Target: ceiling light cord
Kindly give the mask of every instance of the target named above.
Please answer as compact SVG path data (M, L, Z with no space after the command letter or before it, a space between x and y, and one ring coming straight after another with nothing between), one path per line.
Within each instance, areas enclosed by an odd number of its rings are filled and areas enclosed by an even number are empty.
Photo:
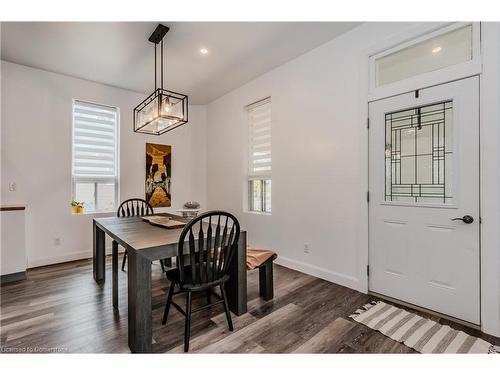
M154 56L155 64L155 84L154 82L155 92L157 89L157 47L156 49L157 45L155 44L154 43L155 58Z
M164 68L163 53L163 38L161 41L161 85L161 89L163 89L163 72Z

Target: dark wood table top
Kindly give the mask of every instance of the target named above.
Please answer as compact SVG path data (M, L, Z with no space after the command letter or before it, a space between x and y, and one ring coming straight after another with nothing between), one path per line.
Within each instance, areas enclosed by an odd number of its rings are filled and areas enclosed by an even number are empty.
M168 248L172 251L172 256L177 255L177 245L183 228L179 228L171 229L151 224L141 218L140 215L135 217L115 217L93 218L96 225L104 231L108 235L124 247L130 247L137 251L151 253L152 258L162 259L158 255L154 256L153 254L159 254L158 251ZM176 215L168 213L161 213L156 215L168 216L177 221L185 222L189 222L191 218L186 218ZM204 223L205 233L207 233L208 224Z
M153 249L170 245L175 245L178 243L182 228L171 229L151 224L143 219L140 215L134 217L114 217L94 218L94 220L100 228L124 247L129 246L136 250L144 250ZM168 216L175 220L183 222L187 222L190 220L173 214L162 213L148 216Z

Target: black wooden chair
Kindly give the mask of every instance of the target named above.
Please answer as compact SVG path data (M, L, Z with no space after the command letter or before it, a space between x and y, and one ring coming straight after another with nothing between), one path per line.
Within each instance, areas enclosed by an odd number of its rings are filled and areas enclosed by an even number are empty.
M133 198L124 201L121 203L117 211L117 217L129 217L136 216L151 215L155 213L151 205L146 201L142 199L138 198ZM122 263L122 271L124 271L127 257L127 251L125 248L125 251ZM113 246L117 246L116 241L113 240ZM163 262L162 265L163 268Z
M240 232L240 226L238 221L232 214L222 211L210 211L200 215L193 219L186 225L181 233L178 245L177 268L169 270L166 274L171 283L167 298L162 324L166 323L171 304L185 316L185 326L184 349L186 353L189 349L191 313L223 303L226 316L230 332L233 328L225 287L225 283L229 280L229 265L236 250ZM205 292L207 296L207 304L192 311L192 295L196 292ZM172 301L173 294L186 293L186 308L185 312L176 302ZM212 304L210 298L211 289L220 286L221 298ZM174 293L175 285L179 286L179 290Z

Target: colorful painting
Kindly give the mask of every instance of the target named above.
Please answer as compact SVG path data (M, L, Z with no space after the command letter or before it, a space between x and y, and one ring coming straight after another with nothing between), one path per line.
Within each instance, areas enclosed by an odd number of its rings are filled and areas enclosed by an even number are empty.
M152 207L171 207L171 167L172 163L171 154L171 147L172 146L146 143L146 184L145 188L146 194L146 201L150 203Z

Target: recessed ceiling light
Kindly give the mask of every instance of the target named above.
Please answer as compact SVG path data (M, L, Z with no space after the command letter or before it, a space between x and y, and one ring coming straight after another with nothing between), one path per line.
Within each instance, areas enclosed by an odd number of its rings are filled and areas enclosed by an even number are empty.
M200 51L200 53L204 55L208 54L208 49L204 48L201 48Z
M436 47L432 49L432 53L439 53L442 49L443 48L439 46L437 47Z

